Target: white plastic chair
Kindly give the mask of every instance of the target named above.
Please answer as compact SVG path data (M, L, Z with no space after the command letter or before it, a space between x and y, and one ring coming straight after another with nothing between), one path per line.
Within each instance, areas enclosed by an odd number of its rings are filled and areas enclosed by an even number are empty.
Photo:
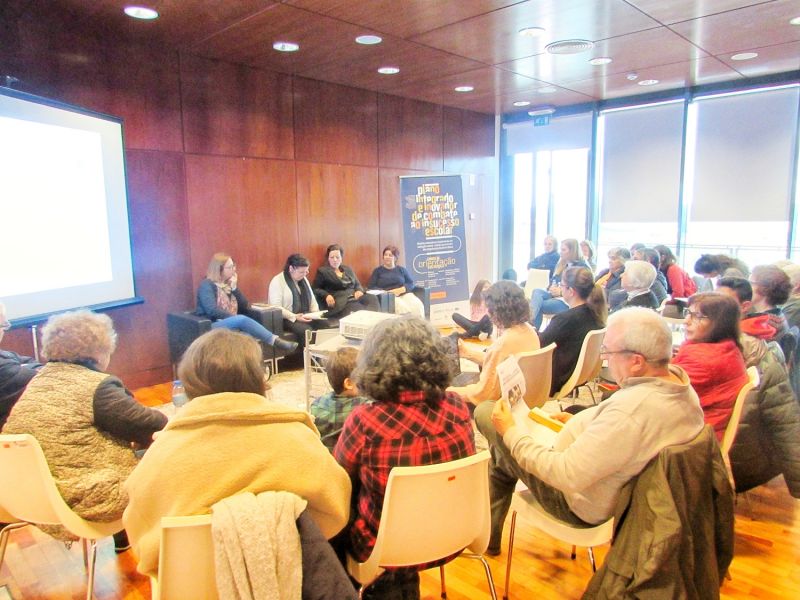
M19 520L0 506L0 523L5 523L6 525L0 531L0 569L2 566L6 549L9 535L14 530L28 525L28 523Z
M167 517L161 518L161 529L158 574L150 577L151 585L151 599L156 600L181 600L189 598L196 600L218 600L218 596L215 574L214 551L211 530L212 515L208 515Z
M82 540L84 552L84 562L88 572L86 599L91 600L93 593L97 540L109 536L123 529L122 519L109 522L89 522L79 516L65 503L56 486L42 450L37 440L29 434L0 435L0 504L7 512L18 520L33 523L60 525ZM90 544L87 558L86 543L87 539Z
M530 491L523 483L519 482L511 502L512 516L509 538L508 555L506 567L506 574L503 600L508 599L516 520L518 515L538 529L556 539L572 545L571 558L576 559L576 546L587 547L593 572L596 570L593 547L610 542L613 535L613 517L597 526L586 528L579 528L556 518L545 511Z
M578 387L585 385L599 374L601 365L600 351L606 330L604 327L603 329L589 331L584 339L578 359L574 370L570 377L552 399L559 400L576 391ZM590 390L594 401L594 395Z
M548 400L552 381L552 359L556 346L554 342L546 347L539 350L519 353L515 355L519 366L524 376L526 389L524 399L528 408L541 407Z
M490 533L490 509L488 485L488 471L489 451L484 451L476 455L442 464L413 467L394 467L389 475L376 542L369 558L361 564L348 555L348 571L361 585L361 592L383 572L385 567L413 566L438 560L467 549L461 556L480 560L483 565L492 599L497 600L490 568L482 553L487 549ZM442 598L446 597L443 565L440 569L442 581Z
M758 371L755 366L751 366L747 370L748 379L738 393L734 405L732 412L724 433L721 445L721 452L727 468L732 487L735 488L729 456L729 452L732 446L736 436L740 422L746 398L749 392L753 389L758 387L760 380Z

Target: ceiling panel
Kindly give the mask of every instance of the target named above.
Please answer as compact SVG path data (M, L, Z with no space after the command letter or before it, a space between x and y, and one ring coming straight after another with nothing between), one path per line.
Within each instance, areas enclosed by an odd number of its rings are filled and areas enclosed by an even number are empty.
M773 0L667 0L626 0L630 3L660 22L666 24L684 21L749 6L766 3Z
M743 61L732 61L729 54L717 58L743 75L749 77L753 77L773 74L800 69L800 42L794 42L759 48L747 49L758 54L756 58Z

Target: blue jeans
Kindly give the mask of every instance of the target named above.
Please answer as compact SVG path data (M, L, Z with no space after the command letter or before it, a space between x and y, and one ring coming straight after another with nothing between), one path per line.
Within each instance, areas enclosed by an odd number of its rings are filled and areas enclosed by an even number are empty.
M531 307L531 322L538 331L541 327L543 314L556 314L567 311L569 308L567 304L559 298L553 298L551 294L546 290L540 289L535 289L532 296L530 305Z
M212 329L223 328L240 331L249 335L269 345L273 345L277 336L253 319L245 315L236 315L213 322Z

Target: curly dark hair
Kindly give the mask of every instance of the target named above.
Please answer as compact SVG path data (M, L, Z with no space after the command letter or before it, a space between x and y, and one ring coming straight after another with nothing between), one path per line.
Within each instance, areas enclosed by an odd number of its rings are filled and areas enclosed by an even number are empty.
M530 307L522 289L517 283L503 280L492 285L486 293L485 299L488 312L493 321L505 329L530 320Z
M423 391L428 404L434 406L438 404L453 376L452 367L447 355L447 343L432 325L416 317L404 317L384 320L373 327L362 344L356 367L351 376L355 381L360 392L379 402L395 402L401 391Z

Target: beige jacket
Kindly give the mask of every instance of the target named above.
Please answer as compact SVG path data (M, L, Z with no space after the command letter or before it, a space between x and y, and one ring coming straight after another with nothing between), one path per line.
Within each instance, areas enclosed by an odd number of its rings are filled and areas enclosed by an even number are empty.
M247 393L221 393L197 398L179 410L145 455L126 483L130 501L123 518L133 549L139 560L138 570L146 575L157 571L161 517L211 513L212 504L239 492L289 491L308 501L308 510L324 535L329 538L339 532L348 521L351 486L348 475L335 461L323 444L307 413L267 401L263 396Z
M540 346L539 339L535 329L529 323L523 323L507 329L487 350L478 382L463 387L452 387L451 390L461 395L475 405L487 400L498 400L501 396L501 387L496 372L496 366L510 356L521 352L538 350Z

